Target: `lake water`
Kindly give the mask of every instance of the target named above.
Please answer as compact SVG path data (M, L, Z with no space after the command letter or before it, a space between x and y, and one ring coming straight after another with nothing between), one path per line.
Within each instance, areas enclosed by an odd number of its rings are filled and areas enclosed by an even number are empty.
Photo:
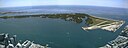
M104 30L98 29L89 31L85 31L80 27L85 26L85 22L83 20L83 22L79 24L71 21L67 21L60 19L43 18L37 17L24 18L20 18L0 19L0 33L8 33L12 35L17 35L17 40L21 40L23 41L28 40L36 42L34 43L44 44L48 44L53 48L97 48L104 45L108 42L116 38L121 31L128 22L128 14L127 9L117 8L104 7L88 6L35 6L31 7L24 7L4 8L0 8L0 12L14 12L18 11L25 12L29 12L31 13L15 14L0 14L0 16L5 16L9 15L12 16L16 15L33 14L44 14L49 13L47 14L54 13L85 13L100 17L108 18L110 19L125 20L126 22L120 29L115 32L111 32Z

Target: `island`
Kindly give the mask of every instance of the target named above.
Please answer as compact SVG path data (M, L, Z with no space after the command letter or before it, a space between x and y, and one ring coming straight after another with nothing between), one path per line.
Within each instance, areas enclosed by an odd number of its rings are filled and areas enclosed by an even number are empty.
M77 23L81 23L83 21L82 18L84 18L89 15L85 14L77 13L68 13L70 14L65 13L63 14L40 14L28 15L24 15L10 16L0 16L0 18L4 19L15 18L24 18L31 17L35 17L48 18L58 19L62 19L66 21L73 21Z
M0 12L0 14L4 15L7 14L18 14L27 13L29 12L22 12L16 11L18 12Z
M82 27L83 30L91 30L100 28L101 29L115 32L115 31L121 27L125 22L126 21L119 20L107 19L99 17L98 17L91 15L83 13L59 13L57 14L40 14L28 15L24 15L10 16L0 16L0 18L4 19L13 18L21 18L34 17L48 18L61 19L62 19L66 21L72 21L76 23L82 23L85 19L85 24L89 25L87 26Z

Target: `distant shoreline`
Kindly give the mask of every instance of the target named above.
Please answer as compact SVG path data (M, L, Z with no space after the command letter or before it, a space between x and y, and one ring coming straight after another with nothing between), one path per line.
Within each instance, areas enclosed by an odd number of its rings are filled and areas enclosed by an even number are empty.
M45 6L70 6L68 7L73 6L78 6L91 7L96 7L109 8L113 8L124 9L128 9L128 8L115 7L110 7L106 6L108 7L104 6L99 6L87 5L35 5L33 6L20 6L14 7L16 6L10 7L0 7L1 8L17 8L28 7L32 7Z

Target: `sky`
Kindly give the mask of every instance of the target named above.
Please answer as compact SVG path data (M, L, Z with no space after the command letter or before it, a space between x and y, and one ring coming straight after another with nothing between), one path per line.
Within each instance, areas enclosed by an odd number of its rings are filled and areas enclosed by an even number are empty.
M96 6L100 6L111 7L124 8L128 8L128 0L0 0L0 7L14 7L27 6L32 6L45 5L83 5Z

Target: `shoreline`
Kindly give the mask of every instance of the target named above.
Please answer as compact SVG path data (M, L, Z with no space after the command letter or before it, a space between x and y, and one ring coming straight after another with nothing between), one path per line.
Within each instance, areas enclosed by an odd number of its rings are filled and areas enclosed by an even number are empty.
M93 20L102 20L102 22L99 22L99 23L94 24L90 26L87 26L87 27L82 27L83 30L93 30L93 29L97 29L99 28L105 30L116 32L126 22L122 20L107 19L107 18L103 18L103 17L97 17L97 16L90 15L89 17L92 17L93 18ZM108 23L108 22L110 22ZM94 21L93 21L94 22ZM96 22L96 21L95 22Z
M128 46L128 25L125 26L125 27L117 37L118 38L113 39L115 40L110 41L103 46L98 48L127 48Z
M0 16L0 18L4 19L13 18L21 18L34 17L48 18L58 18L63 19L69 21L74 21L75 23L79 23L83 22L83 19L81 19L86 17L89 19L86 20L86 24L87 24L91 25L87 27L82 27L83 30L91 30L100 28L101 29L115 32L115 31L121 27L125 22L126 21L118 20L111 19L100 17L94 16L89 14L81 13L61 13L63 14L59 13L60 14L42 14L28 15L24 15L10 16Z

